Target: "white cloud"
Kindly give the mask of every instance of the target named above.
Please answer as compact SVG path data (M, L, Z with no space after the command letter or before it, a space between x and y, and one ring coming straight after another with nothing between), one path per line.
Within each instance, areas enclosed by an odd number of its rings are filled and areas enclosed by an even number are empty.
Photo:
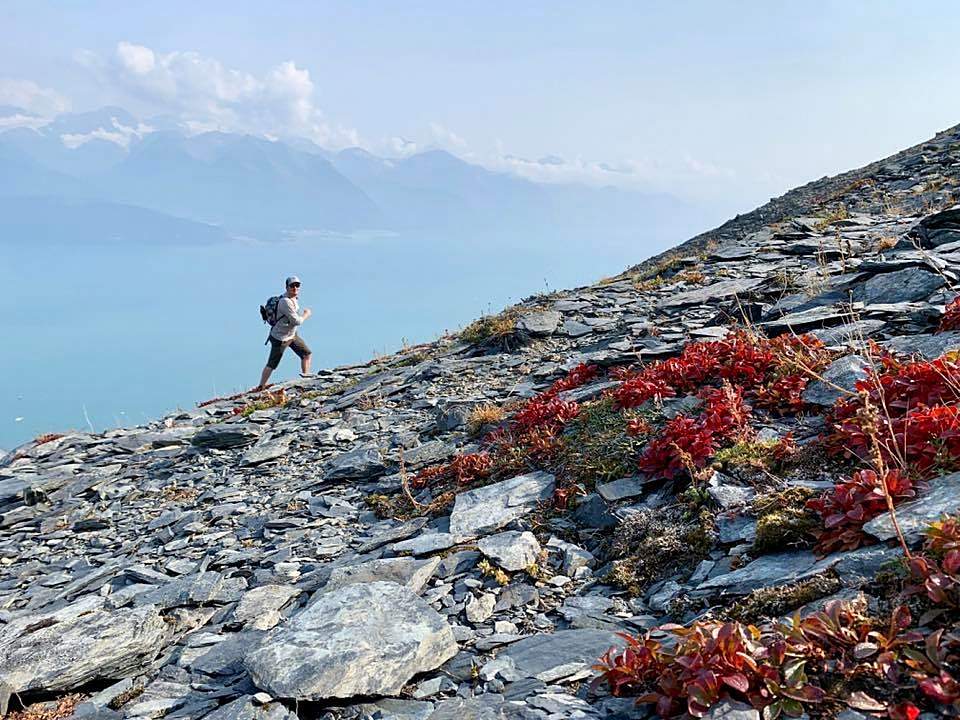
M429 122L429 129L434 143L445 149L459 151L462 153L468 150L468 144L466 140L445 126L437 122Z
M419 150L419 146L416 142L400 136L392 136L384 144L386 151L394 155L402 157L408 156L414 154Z
M158 52L148 47L122 40L110 58L103 59L87 51L77 53L76 58L83 65L96 72L107 82L166 112L178 115L186 128L195 131L219 130L277 137L302 136L329 147L342 147L360 144L360 137L355 130L330 124L316 103L316 90L309 71L288 60L260 75L227 67L217 60L192 51Z
M112 142L126 149L134 138L140 138L149 133L154 131L154 128L141 122L135 127L125 126L115 118L111 118L112 122L112 130L101 127L87 133L65 133L60 135L61 142L70 149L74 149L92 140L99 139Z
M45 117L50 117L66 111L71 107L68 99L56 91L48 88L43 88L33 81L20 79L6 79L0 78L0 105L11 105L25 110L34 115Z

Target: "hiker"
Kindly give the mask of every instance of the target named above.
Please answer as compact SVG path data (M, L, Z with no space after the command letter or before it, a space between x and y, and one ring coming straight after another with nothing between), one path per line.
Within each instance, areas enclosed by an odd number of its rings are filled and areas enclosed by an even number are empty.
M297 333L297 328L313 314L309 308L300 312L298 301L301 282L297 275L286 278L285 285L286 291L284 295L270 298L265 306L261 306L261 317L272 327L267 339L271 346L270 355L261 374L260 383L255 389L260 390L266 387L270 375L277 367L286 348L291 347L301 360L301 377L310 377L310 371L312 352L304 341Z

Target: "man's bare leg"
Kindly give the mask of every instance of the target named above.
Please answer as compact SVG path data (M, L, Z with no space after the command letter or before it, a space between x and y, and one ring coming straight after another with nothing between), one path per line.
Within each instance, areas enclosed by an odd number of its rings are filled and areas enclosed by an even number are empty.
M309 375L311 366L312 357L312 353L301 358L301 374L305 375Z
M272 370L269 366L265 366L261 374L260 383L254 390L261 390L266 386L270 376L272 374Z

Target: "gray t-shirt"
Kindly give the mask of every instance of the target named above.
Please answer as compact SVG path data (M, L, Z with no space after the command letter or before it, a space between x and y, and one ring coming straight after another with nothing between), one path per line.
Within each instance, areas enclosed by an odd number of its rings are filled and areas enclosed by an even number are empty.
M281 342L289 341L295 337L298 326L302 324L303 318L299 311L298 301L294 298L284 296L278 301L277 312L277 321L273 326L270 333L271 337Z

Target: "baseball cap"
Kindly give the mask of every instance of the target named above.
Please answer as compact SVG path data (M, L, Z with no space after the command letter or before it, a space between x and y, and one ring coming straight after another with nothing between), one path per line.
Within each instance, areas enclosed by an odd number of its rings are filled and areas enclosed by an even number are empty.
M295 276L286 277L285 286L288 287L294 284L301 284L299 277Z

